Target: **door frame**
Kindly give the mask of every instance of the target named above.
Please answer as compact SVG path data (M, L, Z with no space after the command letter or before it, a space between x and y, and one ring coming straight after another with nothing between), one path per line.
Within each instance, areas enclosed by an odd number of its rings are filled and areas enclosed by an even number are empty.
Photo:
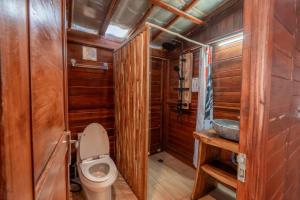
M270 57L271 30L274 0L268 0L264 1L258 0L244 0L244 27L243 56L242 79L241 102L240 135L240 141L239 148L240 152L246 154L246 179L245 183L238 181L237 200L263 200L265 190L264 186L266 181L264 165L263 164L266 157L265 153L266 135L268 122L270 83L270 66L272 61Z

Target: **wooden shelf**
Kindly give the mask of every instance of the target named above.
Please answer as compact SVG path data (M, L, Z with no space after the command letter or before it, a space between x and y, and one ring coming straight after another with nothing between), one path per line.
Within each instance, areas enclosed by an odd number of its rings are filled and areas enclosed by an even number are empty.
M231 151L235 153L239 153L239 144L236 142L228 140L218 137L215 136L217 135L216 132L212 129L211 129L204 132L194 132L194 137L202 142L206 144L220 148Z
M235 175L226 171L223 170L210 164L205 164L201 166L201 169L206 173L214 178L218 181L233 188L237 189L237 179Z
M236 166L232 166L231 164L227 164L223 161L217 159L218 156L220 156L220 152L215 149L216 148L222 149L236 153L239 153L239 144L236 142L221 138L216 131L212 129L208 129L201 132L194 132L194 137L200 141L200 145L198 147L198 163L194 188L192 195L193 200L199 199L200 196L204 200L225 200L224 195L221 195L221 198L214 198L210 193L208 194L212 187L215 187L210 178L214 178L216 181L228 186L233 190L237 190L238 181L237 178L237 171Z

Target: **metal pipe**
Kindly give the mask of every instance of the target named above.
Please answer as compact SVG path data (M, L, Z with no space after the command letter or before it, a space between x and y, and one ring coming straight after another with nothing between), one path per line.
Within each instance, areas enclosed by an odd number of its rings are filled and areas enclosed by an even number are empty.
M191 43L201 46L205 47L209 47L209 45L204 44L191 39L187 38L186 37L181 35L181 34L174 32L159 26L148 22L146 22L146 26L147 25L150 27L158 29L164 32L166 32L170 34L178 37Z

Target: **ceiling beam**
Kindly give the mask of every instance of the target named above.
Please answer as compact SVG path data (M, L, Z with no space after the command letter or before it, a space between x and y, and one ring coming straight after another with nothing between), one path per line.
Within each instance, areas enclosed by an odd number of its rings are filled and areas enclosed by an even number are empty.
M197 2L198 4L198 0L193 0L191 1L183 7L182 11L185 12L186 12L196 5ZM173 24L181 17L177 15L171 19L167 24L162 27L166 29L167 29L173 25ZM152 36L152 40L154 40L163 32L159 30L159 31Z
M215 10L208 15L204 17L204 20L208 23L212 22L213 23L212 21L215 17L220 16L223 14L225 15L229 12L227 11L230 10L237 6L238 6L243 3L243 0L231 0L222 4ZM192 28L188 30L182 35L187 36L189 35L197 29L200 27L193 26ZM204 28L203 26L202 28Z
M197 18L189 14L188 14L181 10L164 2L160 0L151 0L151 3L164 9L177 15L181 17L183 17L191 21L196 24L201 25L206 25L206 23L200 19Z
M138 22L132 29L129 33L128 36L129 37L130 37L144 24L149 16L151 15L151 11L152 12L154 7L152 3L151 5L147 10L143 16Z
M118 4L119 4L120 0L111 0L111 1L108 11L107 11L105 19L101 25L100 30L100 35L104 35L111 20L116 9Z

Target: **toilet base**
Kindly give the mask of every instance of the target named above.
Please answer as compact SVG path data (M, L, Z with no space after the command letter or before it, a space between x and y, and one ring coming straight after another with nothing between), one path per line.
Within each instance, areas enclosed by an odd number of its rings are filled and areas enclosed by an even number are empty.
M112 193L111 186L110 186L99 192L95 192L91 191L84 187L83 188L85 195L87 199L88 200L111 200L112 198Z

